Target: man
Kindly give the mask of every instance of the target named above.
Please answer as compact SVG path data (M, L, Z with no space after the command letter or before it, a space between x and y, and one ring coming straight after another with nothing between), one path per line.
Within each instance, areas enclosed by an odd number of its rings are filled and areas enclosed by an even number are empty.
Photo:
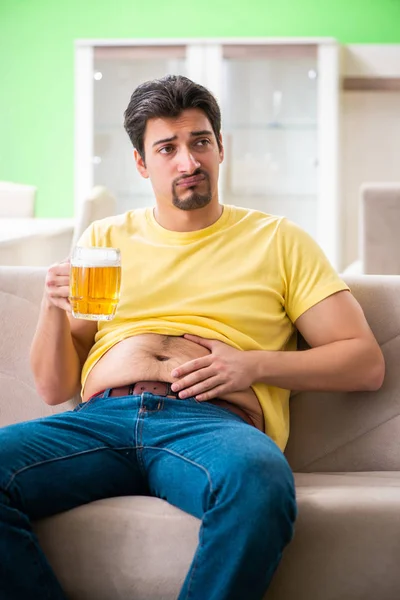
M381 386L385 368L382 355L358 304L310 237L286 219L222 204L218 201L218 174L223 155L219 107L209 91L183 77L170 76L141 85L134 91L125 114L125 127L133 144L136 165L142 176L151 180L156 206L94 223L84 234L79 245L120 247L122 262L122 292L115 320L97 323L75 319L69 314L69 262L52 266L48 272L39 320L31 351L31 363L38 391L49 405L63 403L82 386L82 402L74 411L4 428L0 432L0 572L6 600L45 597L60 600L65 597L30 527L32 521L103 497L151 493L202 519L198 548L178 599L183 600L261 600L293 532L296 509L293 477L282 452L288 437L288 390L375 390ZM296 328L312 348L296 353Z

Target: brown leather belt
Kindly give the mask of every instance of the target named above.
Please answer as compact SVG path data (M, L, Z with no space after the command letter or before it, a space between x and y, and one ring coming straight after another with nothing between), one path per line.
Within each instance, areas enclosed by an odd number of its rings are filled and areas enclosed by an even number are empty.
M166 397L171 397L179 399L178 392L174 392L171 388L171 384L167 382L153 381L141 381L124 386L117 387L110 390L109 397L116 397L130 395L140 395L145 392L151 393L155 395Z
M157 381L141 381L127 385L111 388L109 395L109 397L116 397L132 395L140 395L145 392L164 397L171 397L176 399L180 399L178 393L173 391L170 383ZM255 426L255 424L247 414L247 413L237 406L221 399L213 399L206 402L208 402L229 410L243 419L250 425ZM104 392L101 392L94 395L98 396Z

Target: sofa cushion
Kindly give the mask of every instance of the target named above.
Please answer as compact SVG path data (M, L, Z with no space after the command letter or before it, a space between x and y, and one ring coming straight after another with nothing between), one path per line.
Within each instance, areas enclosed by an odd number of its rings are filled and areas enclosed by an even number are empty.
M35 527L41 544L70 600L139 600L176 599L195 552L200 521L159 498L138 496L114 498L100 500L38 522Z
M400 554L400 472L370 473L295 474L299 513L294 539L287 549L266 598L270 600L376 600L379 589L379 600L394 600L393 590L400 590L400 572L398 565ZM97 501L36 523L39 540L71 600L175 600L195 551L200 521L161 500L147 497L124 497Z
M299 511L294 539L287 549L266 596L267 600L394 600L400 596L400 571L398 567L400 554L400 472L358 472L354 473L295 474Z

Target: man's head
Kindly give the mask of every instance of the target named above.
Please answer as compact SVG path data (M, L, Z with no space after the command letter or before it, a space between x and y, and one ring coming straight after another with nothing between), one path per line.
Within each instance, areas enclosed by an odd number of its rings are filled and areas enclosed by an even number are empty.
M138 169L142 176L150 179L158 202L166 206L171 204L183 210L191 210L204 207L214 198L218 201L217 185L218 181L219 165L223 158L223 149L220 131L221 125L220 109L214 97L207 89L185 77L169 75L160 79L146 82L137 87L133 93L125 113L124 126L135 149L135 158Z

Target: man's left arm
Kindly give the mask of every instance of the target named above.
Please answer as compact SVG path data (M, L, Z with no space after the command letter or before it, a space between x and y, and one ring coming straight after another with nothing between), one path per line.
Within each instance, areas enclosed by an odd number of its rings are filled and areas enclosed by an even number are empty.
M229 392L240 391L257 382L264 382L271 386L292 390L325 391L351 391L366 390L371 391L379 389L383 382L385 368L383 355L360 306L349 291L340 291L321 301L303 313L295 322L296 327L309 345L311 349L300 351L239 351L217 340L206 340L192 336L184 336L210 349L210 355L189 362L174 370L172 376L178 381L171 387L180 392L181 397L196 396L199 401L208 400Z
M255 381L262 381L274 386L292 390L356 391L361 390L373 391L379 389L383 383L385 368L384 359L380 348L366 320L361 307L349 291L342 291L328 297L315 305L300 316L295 323L296 327L311 348L307 350L290 352L261 352L254 357L256 374Z

